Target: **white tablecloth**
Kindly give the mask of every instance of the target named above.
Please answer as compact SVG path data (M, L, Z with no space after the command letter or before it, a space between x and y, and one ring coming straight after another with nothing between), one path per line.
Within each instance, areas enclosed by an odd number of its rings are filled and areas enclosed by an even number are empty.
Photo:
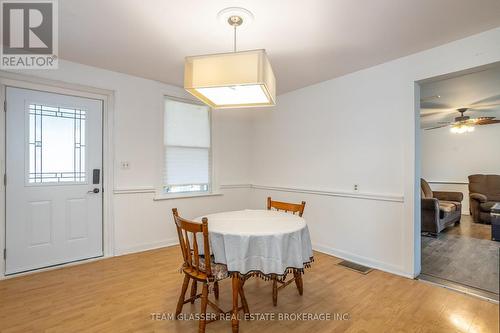
M210 246L216 263L226 264L229 272L238 272L243 275L256 271L262 275L284 275L290 267L301 270L311 262L313 257L312 247L308 228L304 218L288 213L264 210L241 210L207 215L209 232ZM201 222L202 216L194 220Z

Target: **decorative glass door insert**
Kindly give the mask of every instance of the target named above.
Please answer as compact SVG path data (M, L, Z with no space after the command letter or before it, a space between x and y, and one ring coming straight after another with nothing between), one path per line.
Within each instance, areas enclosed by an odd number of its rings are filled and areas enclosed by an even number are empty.
M29 167L28 184L53 183L86 183L85 167L86 145L85 125L86 121L86 110L49 106L29 103Z

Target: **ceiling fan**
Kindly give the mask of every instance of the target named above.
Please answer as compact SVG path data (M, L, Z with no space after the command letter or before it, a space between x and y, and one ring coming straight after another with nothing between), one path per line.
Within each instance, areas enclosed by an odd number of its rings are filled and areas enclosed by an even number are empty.
M454 121L448 122L438 122L438 126L427 128L424 130L429 130L441 128L451 126L450 131L454 133L459 133L472 132L475 125L488 125L493 124L500 123L500 120L494 119L497 117L485 117L471 118L463 114L470 109L467 107L455 109L460 113L460 116L454 118ZM490 106L497 106L495 105L487 105Z

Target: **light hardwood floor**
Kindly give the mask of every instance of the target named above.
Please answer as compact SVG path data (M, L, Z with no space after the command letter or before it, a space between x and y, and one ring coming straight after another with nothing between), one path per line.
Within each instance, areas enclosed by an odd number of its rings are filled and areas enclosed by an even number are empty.
M151 320L151 313L171 313L175 311L176 303L182 282L182 276L179 272L180 250L177 246L108 259L85 264L0 281L0 332L30 332L35 331L58 332L197 332L197 321ZM272 307L271 282L253 279L244 285L251 312L324 313L348 313L351 319L343 321L240 321L240 332L308 332L312 333L331 332L498 332L498 305L421 282L374 270L366 276L335 265L340 259L315 252L315 263L304 275L304 296L299 296L293 284L280 293L278 307ZM225 309L230 309L231 281L227 279L220 284L220 304ZM211 323L207 327L207 332L230 332L232 324L228 321ZM200 305L198 300L194 305L186 304L182 312L198 311Z

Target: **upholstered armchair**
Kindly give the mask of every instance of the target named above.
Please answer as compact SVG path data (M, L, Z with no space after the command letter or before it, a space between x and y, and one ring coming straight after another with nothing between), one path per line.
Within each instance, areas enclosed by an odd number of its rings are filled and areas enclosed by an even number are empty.
M421 179L421 231L434 235L438 234L447 227L460 222L461 216L461 202L463 199L463 194L460 192L454 192L432 191L428 183L423 179Z
M496 203L500 203L500 175L487 175L477 174L469 176L469 188L470 212L474 222L489 224L491 223L491 208Z

